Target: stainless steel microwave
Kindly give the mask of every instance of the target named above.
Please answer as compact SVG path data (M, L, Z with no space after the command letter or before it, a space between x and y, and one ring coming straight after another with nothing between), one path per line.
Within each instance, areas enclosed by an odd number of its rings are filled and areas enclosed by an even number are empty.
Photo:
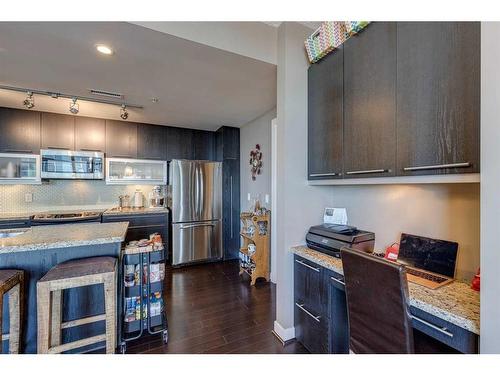
M104 153L100 152L59 150L55 149L43 149L41 152L41 179L88 179L99 180L104 178Z

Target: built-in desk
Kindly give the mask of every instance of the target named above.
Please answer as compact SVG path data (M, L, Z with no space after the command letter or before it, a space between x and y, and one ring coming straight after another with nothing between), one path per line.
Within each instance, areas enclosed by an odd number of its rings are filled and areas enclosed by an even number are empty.
M411 311L414 316L413 322L414 328L455 349L463 353L478 353L480 326L480 300L479 293L471 289L469 285L463 282L457 281L435 290L430 289L410 282L409 287ZM342 261L339 259L302 246L297 246L290 249L294 254L302 259L295 263L306 271L308 270L307 265L315 265L320 266L325 274L332 273L334 281L336 275L343 276ZM332 305L327 296L327 292L321 292L319 285L318 289L323 296L318 300L325 304ZM329 341L334 340L335 332L331 331ZM317 274L318 267L313 270L309 267L310 271ZM316 307L312 306L313 310L320 311ZM305 266L299 262L306 264Z

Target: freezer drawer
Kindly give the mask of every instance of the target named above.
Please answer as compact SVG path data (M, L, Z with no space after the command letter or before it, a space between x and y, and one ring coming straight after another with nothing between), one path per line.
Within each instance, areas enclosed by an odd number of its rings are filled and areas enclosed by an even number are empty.
M198 222L182 223L176 223L172 224L172 265L176 265L198 261L222 258L222 251L221 220L215 221Z

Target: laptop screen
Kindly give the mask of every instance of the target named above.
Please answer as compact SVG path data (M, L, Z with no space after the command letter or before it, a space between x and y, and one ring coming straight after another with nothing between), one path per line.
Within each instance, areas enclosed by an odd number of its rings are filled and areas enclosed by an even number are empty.
M450 277L454 277L458 248L458 243L449 241L439 240L423 237L402 233L401 238L398 258L398 262L410 266Z

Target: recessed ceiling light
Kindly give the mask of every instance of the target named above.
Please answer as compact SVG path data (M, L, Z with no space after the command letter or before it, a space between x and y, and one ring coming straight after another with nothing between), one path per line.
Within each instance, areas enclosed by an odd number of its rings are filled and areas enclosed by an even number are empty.
M105 45L101 44L97 44L96 47L97 51L103 54L108 55L112 55L114 52L111 48Z

